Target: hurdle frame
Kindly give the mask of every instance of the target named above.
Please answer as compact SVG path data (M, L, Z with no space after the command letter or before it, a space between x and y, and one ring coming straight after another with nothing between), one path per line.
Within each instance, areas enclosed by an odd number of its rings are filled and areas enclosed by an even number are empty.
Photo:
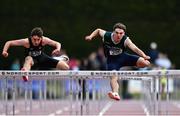
M156 70L130 71L61 71L57 70L51 71L43 70L45 71L32 71L34 70L28 71L17 71L1 70L0 73L0 78L6 78L13 77L13 81L15 81L16 77L28 75L30 78L36 77L44 79L45 78L49 76L53 76L55 78L63 78L68 75L72 80L74 76L79 76L80 79L85 79L89 78L93 79L102 78L106 78L112 76L118 76L119 79L124 80L133 80L131 79L138 80L150 80L152 79L154 83L153 82L154 101L155 101L154 104L153 115L161 114L159 112L161 98L160 87L158 91L156 89L156 81L158 78L158 85L160 86L160 78L165 75L167 79L167 83L171 77L172 76L179 76L180 74L180 70L165 70L167 71L161 70ZM166 99L168 103L169 101L169 88L168 84L167 85L167 90ZM13 104L15 104L15 90L13 89L13 100ZM5 102L7 102L7 90L5 90ZM13 106L13 115L15 114L14 105ZM13 84L13 87L14 89L16 85L14 84ZM168 114L168 110L165 110L167 111L166 114ZM27 96L24 97L27 98ZM7 86L6 84L5 86ZM27 95L26 93L25 95ZM25 104L27 104L26 102ZM168 107L166 108L168 109ZM81 97L82 99L82 96ZM7 105L6 106L7 108Z

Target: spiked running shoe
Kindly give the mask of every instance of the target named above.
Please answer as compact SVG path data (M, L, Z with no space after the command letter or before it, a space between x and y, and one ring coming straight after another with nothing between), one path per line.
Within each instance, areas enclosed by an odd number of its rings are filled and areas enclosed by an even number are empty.
M119 101L120 99L120 97L118 93L116 92L114 92L110 91L109 93L108 91L108 96L112 99Z
M52 57L55 59L61 61L69 62L69 57L65 55L62 55L58 57Z
M23 78L24 82L27 82L29 78L27 77L29 76L22 76L22 80ZM21 71L25 71L24 67L23 69L22 67Z
M69 62L69 57L65 55L61 55L60 58L61 59L64 61Z

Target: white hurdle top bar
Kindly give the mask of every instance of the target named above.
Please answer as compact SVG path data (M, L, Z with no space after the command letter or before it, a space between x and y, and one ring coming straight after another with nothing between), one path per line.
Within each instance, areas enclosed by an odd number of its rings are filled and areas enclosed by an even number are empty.
M9 76L22 76L26 75L31 76L115 76L141 76L161 76L165 75L170 76L180 76L180 70L153 70L137 71L68 71L56 70L48 71L50 70L34 71L35 70L27 71L16 71L4 70L0 70L0 77Z

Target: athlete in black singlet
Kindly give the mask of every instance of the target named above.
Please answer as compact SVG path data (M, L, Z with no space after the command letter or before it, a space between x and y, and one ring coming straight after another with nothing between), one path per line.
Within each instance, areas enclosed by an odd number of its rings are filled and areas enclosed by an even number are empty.
M47 55L43 52L43 48L45 45L49 45L56 48L52 51L52 55L54 56L58 56L60 54L61 44L58 42L51 39L47 37L43 36L43 30L39 27L35 27L31 32L31 34L29 38L15 40L7 41L4 46L2 54L4 57L8 57L8 50L10 46L22 46L26 48L26 55L24 64L21 70L27 71L30 70L33 65L35 65L39 67L54 68L56 68L62 70L68 70L69 68L68 63L67 65L68 57L64 57L64 60L58 60L54 59L51 57ZM28 76L23 76L23 80L26 81L28 80Z
M148 60L151 58L148 56L133 43L130 39L125 33L126 29L126 27L125 25L121 23L116 23L113 28L113 32L108 32L106 31L101 29L97 29L94 31L89 35L84 38L89 41L93 39L95 37L99 36L102 38L104 49L105 56L107 57L107 70L119 70L121 67L126 66L130 66L145 67L149 65L150 63ZM118 78L114 76L113 75L110 82L112 90L108 93L109 97L116 100L120 100L120 97L118 93L119 86L117 80ZM126 48L130 48L133 52L137 53L140 56L129 54L126 52Z

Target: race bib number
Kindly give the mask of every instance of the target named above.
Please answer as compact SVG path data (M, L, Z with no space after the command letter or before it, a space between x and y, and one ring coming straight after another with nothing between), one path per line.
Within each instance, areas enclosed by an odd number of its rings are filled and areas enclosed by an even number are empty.
M35 57L41 55L41 51L31 51L30 50L29 55Z
M118 55L122 53L122 49L120 48L112 48L109 50L109 54L112 55Z

